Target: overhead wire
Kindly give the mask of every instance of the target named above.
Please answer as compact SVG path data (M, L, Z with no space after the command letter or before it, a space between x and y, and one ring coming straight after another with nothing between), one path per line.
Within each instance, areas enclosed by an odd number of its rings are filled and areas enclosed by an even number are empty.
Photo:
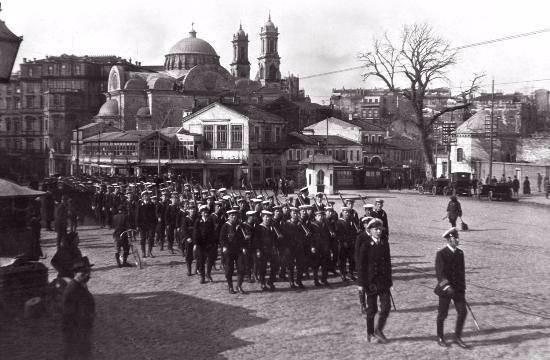
M550 28L541 29L525 33L509 35L500 38L492 39L474 43L463 45L456 47L450 49L452 50L459 50L474 47L481 46L514 39L535 35L543 33L550 32ZM300 80L304 80L328 75L350 71L360 69L366 67L365 65L361 65L332 71L309 75L301 77L300 76Z

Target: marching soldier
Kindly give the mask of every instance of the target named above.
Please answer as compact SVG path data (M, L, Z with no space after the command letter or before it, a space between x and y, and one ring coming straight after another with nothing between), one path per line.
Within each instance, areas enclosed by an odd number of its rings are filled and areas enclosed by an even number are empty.
M368 223L374 218L370 216L366 216L361 219L361 227L362 231L357 237L355 241L355 249L354 253L356 265L359 263L358 254L360 253L360 249L367 243L371 241L370 234L367 228ZM359 299L361 307L361 314L365 315L367 311L366 302L366 292L364 287L359 286L358 293Z
M379 198L376 198L374 206L374 210L372 210L371 215L372 216L381 220L383 224L383 226L384 234L389 237L389 230L387 214L386 213L383 209L384 204L384 200Z
M206 281L205 278L212 282L211 271L217 252L216 244L215 223L209 215L208 205L201 205L199 209L200 217L194 222L193 237L194 249L196 249L197 264L199 268L199 272L201 277L200 283L205 285Z
M182 254L185 258L187 269L187 276L192 276L192 264L194 256L193 247L194 247L193 240L194 224L197 219L196 210L195 206L190 206L186 212L182 207L178 214L178 227L181 238L181 244Z
M313 269L314 286L322 286L320 285L330 286L327 280L328 276L328 271L330 259L329 260L330 252L330 235L328 227L324 220L324 211L317 211L315 214L315 219L311 223L312 236L310 245L311 253L310 252L311 260L311 265ZM319 283L319 270L321 270L321 280Z
M307 237L310 233L300 221L299 216L299 210L294 207L290 207L290 214L291 218L286 222L285 231L285 238L286 238L282 260L283 264L287 269L289 274L289 283L291 288L295 288L297 286L301 289L305 288L302 282L302 279L306 263L306 255ZM296 277L294 271L294 267L296 267Z
M283 217L281 206L277 205L272 207L273 211L273 218L272 223L273 229L277 235L276 244L276 251L274 255L276 259L277 269L275 269L279 274L279 278L284 281L287 281L285 268L281 267L282 255L284 251L286 239L285 240L284 227L285 221Z
M233 276L235 263L237 263L237 291L243 294L245 293L241 286L244 278L246 259L247 254L242 231L237 223L237 210L229 210L227 213L227 220L221 227L219 240L222 251L226 280L228 284L228 290L231 295L236 293L233 287Z
M336 237L337 229L338 217L333 207L329 205L326 208L325 220L329 229L330 237L330 256L329 271L336 275L338 274L336 270L338 262L338 241Z
M297 197L295 201L295 207L298 208L302 205L308 205L310 204L310 200L308 196L309 193L308 190L307 186L300 189L300 192Z
M339 248L338 256L340 268L340 274L343 282L349 281L346 276L347 272L346 265L349 261L349 272L351 280L355 281L356 279L353 273L355 269L355 262L353 254L355 239L359 233L357 225L353 222L351 213L352 209L345 207L342 210L343 218L337 221L336 232L336 236Z
M254 234L254 230L257 222L256 217L256 212L249 210L246 214L246 222L243 222L240 226L244 233L244 237L245 247L247 251L247 266L246 271L249 283L254 283L255 279L258 274L258 268L255 255L255 249L253 241Z
M122 235L123 232L129 229L129 223L128 219L129 217L124 206L120 205L118 209L118 213L113 217L113 225L114 229L113 238L115 240L115 244L116 250L115 257L118 267L131 267L131 265L127 263L127 259L129 255L129 240L127 235ZM120 260L120 252L122 248L122 263Z
M154 237L157 221L155 205L150 200L150 191L144 191L142 194L142 203L138 206L137 225L141 236L140 243L142 252L144 258L148 257L153 257L152 250L154 243ZM146 250L146 243L147 245L147 253Z
M115 207L115 195L113 192L114 189L112 185L107 187L109 188L108 189L106 195L105 193L105 198L103 210L103 215L107 225L111 228L113 227L112 221L112 217L115 210L114 205Z
M92 210L94 210L95 216L97 221L102 228L105 227L105 223L104 212L103 213L105 198L105 194L104 190L102 186L97 185L96 189L96 193L94 195L92 203Z
M438 283L436 287L435 291L439 298L437 321L437 341L440 346L445 347L449 346L444 337L444 322L448 314L448 310L451 300L453 300L457 313L455 329L455 343L465 349L469 349L468 345L464 343L461 337L464 324L467 314L467 310L465 296L465 275L464 254L462 250L458 248L459 242L458 230L455 228L451 228L442 235L447 241L447 246L437 252L435 264L436 275Z
M176 232L178 216L180 212L179 208L177 204L177 198L178 194L174 192L171 195L170 204L166 208L164 215L164 222L165 220L167 238L168 248L171 254L174 254L173 246Z
M155 206L155 210L157 222L155 229L156 241L160 246L160 250L162 251L164 250L165 234L166 229L165 216L165 212L167 207L165 194L163 193L160 198L160 200L156 201Z
M275 255L276 235L271 225L273 213L263 210L261 214L262 216L262 222L255 228L254 237L254 243L256 247L256 254L259 267L259 274L262 291L275 290L274 282L276 277L276 262ZM270 274L269 279L266 283L267 264L270 263Z
M355 203L353 199L348 198L344 200L345 205L344 207L349 209L351 219L358 227L359 223L359 216L356 210L353 208ZM342 219L343 215L342 211L341 210L340 216Z
M370 233L370 239L361 239L360 242L357 255L359 280L358 278L358 292L366 291L367 313L366 319L367 329L367 339L370 343L372 337L375 337L379 343L387 343L387 339L383 332L390 309L391 294L389 289L393 286L391 270L391 262L389 242L383 232L383 224L380 219L374 218L367 225L367 229ZM378 298L380 301L380 310L376 327L374 323L375 316L378 311Z

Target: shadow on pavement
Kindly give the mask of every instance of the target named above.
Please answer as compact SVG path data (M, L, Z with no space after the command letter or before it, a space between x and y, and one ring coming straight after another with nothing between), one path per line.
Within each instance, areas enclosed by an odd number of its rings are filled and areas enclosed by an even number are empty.
M549 329L549 326L533 325L526 325L524 326L510 326L498 328L487 329L483 329L479 331L464 331L463 336L466 343L473 346L473 347L482 346L517 343L530 340L535 340L550 337L549 333L539 331L513 335L506 337L494 339L473 340L478 336L488 335L511 331L540 330ZM407 336L395 338L389 338L390 342L405 341L433 341L435 346L436 340L435 332L433 335L423 336ZM452 334L448 332L448 340L452 340ZM448 324L448 326L454 326L454 324ZM434 328L435 326L435 319L434 321Z
M94 327L93 350L95 359L182 359L223 359L222 352L251 344L232 335L236 330L261 324L268 320L256 316L250 311L241 307L206 300L170 291L127 294L94 294L96 305L96 318ZM2 354L8 359L62 359L62 345L59 319L43 318L42 319L13 322L2 327L0 334L2 341Z
M409 309L405 308L406 309L401 308L395 312L406 313L412 313L429 312L433 312L435 317L436 313L437 315L438 305L437 304L426 306L422 307L412 308ZM503 301L496 301L494 302L467 302L472 306L482 306L499 305L503 305L507 303ZM437 297L434 296L435 301L437 302ZM450 309L450 313L454 310ZM451 305L452 309L453 305Z

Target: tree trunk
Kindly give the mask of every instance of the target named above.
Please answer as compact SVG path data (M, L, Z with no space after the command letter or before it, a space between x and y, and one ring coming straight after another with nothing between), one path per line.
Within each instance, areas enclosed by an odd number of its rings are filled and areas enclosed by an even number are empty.
M434 161L434 157L433 150L431 142L432 140L426 130L420 127L420 137L425 166L426 178L429 180L436 177L436 165Z

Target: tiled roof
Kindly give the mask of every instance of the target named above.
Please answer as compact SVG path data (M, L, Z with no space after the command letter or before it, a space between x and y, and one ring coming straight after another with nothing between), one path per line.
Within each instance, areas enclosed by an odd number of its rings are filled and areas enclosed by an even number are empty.
M291 144L301 144L316 145L320 142L324 143L328 136L322 135L312 135L304 134L296 132L290 132L288 135L288 142ZM361 146L361 144L339 136L333 135L329 135L328 138L328 145L351 146Z
M385 142L386 147L394 147L403 150L411 150L420 149L420 144L418 141L402 136L395 136L388 138L384 139L384 144Z
M299 163L305 165L313 163L314 164L341 164L341 162L333 158L332 155L319 154L315 154L311 156L300 161Z

